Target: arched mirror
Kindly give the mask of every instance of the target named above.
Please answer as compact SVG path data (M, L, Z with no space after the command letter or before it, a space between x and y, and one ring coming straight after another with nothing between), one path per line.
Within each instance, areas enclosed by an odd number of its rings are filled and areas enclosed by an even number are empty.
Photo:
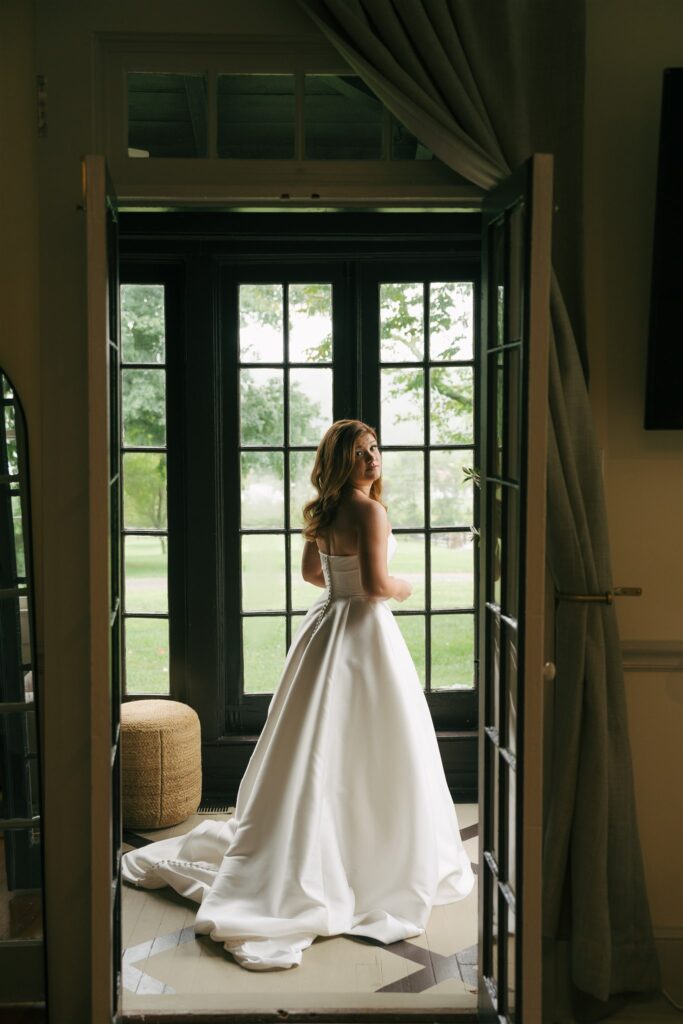
M19 397L6 374L0 368L0 393L3 399L0 420L0 1003L44 1003L46 990L44 945L42 816L39 705L39 682L37 674L31 541L30 494L26 423Z

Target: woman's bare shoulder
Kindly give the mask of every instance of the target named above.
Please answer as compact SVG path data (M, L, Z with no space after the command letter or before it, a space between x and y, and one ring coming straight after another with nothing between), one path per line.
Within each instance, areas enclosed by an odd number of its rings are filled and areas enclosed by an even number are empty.
M358 494L349 505L349 510L356 523L356 524L366 526L384 524L388 522L387 512L383 505L379 502L362 494Z

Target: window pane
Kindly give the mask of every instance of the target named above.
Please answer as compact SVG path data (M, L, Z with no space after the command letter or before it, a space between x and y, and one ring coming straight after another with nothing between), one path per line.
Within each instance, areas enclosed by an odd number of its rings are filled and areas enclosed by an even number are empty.
M424 526L424 457L422 452L383 452L382 478L383 484L383 500L387 504L389 519L393 527L417 527Z
M524 332L524 298L525 290L523 286L525 255L526 247L524 235L525 229L525 211L523 205L516 205L509 213L508 227L509 235L509 279L510 283L508 307L508 337L511 342L522 339Z
M242 537L242 607L244 611L271 610L285 610L285 556L283 535L248 535Z
M434 154L425 146L403 125L392 117L392 160L434 160Z
M304 581L301 574L301 562L304 539L300 534L292 534L291 539L291 581L292 607L298 609L307 609L326 592L322 589Z
M125 284L120 287L122 357L123 361L132 363L141 362L164 364L165 359L165 329L164 286L159 284Z
M124 445L133 446L160 446L166 443L166 379L165 370L161 369L122 370L122 391L123 435Z
M421 615L410 615L408 616L396 616L395 620L403 636L410 653L423 689L425 685L425 618Z
M163 536L144 537L140 536L126 536L125 541L125 604L127 612L160 612L164 613L168 611L168 574L167 537Z
M474 319L473 305L474 291L472 282L432 282L430 286L430 339L429 352L431 361L454 360L467 360L473 358L473 341Z
M486 681L488 691L486 705L486 714L487 720L485 724L500 731L500 707L501 661L501 618L488 607L486 611L487 621L487 634L486 641L488 649L489 667L489 677Z
M245 362L270 362L281 363L283 359L283 307L282 286L278 284L261 284L257 285L241 285L239 289L239 317L240 361Z
M422 284L398 283L382 283L380 287L380 359L384 362L400 361L404 362L421 361L424 353L424 289Z
M492 330L489 335L496 338L495 345L503 345L506 339L505 322L505 274L504 259L505 255L504 240L505 227L504 220L501 219L489 226L489 257L491 261L491 277L492 289L489 296L489 306L488 313L491 322L491 326L495 328L495 336Z
M431 668L432 672L431 685L432 690L472 688L474 683L473 676L474 641L474 616L469 614L460 615L435 615L431 617Z
M499 476L503 474L502 458L504 439L504 403L505 381L504 377L505 365L503 352L493 352L488 354L488 380L487 384L489 408L488 415L489 432L488 443L491 474Z
M18 460L16 430L16 421L14 405L10 404L4 407L5 430L7 454L7 469L9 474L14 475L18 475Z
M519 491L515 488L507 486L505 490L504 503L505 527L504 562L502 568L502 574L504 585L502 596L503 604L502 609L504 613L513 618L517 618L519 611L520 570L519 560L520 550Z
M130 694L168 694L170 689L169 678L169 632L167 619L147 619L125 618L126 692Z
M292 159L295 153L295 81L293 75L265 75L234 74L217 76L217 110L218 114L217 149L218 157L246 159Z
M242 443L246 445L282 445L284 432L283 393L283 371L268 369L250 369L240 371L240 397L241 401L240 416Z
M432 579L431 602L433 608L469 608L474 606L474 547L470 533L439 533L431 535L431 567Z
M305 613L301 612L302 613L293 613L290 618L291 618L291 636L293 641L296 635L301 627L304 617Z
M280 678L284 665L286 642L285 617L258 617L242 619L244 680L244 693L274 692Z
M521 354L520 348L512 348L505 351L505 365L506 409L501 411L501 415L505 416L503 446L504 454L503 471L507 479L519 480L520 474L523 384L522 379Z
M20 951L28 941L43 941L43 893L42 870L38 851L41 841L40 822L28 829L18 829L13 832L14 858L30 857L31 870L36 869L36 876L31 888L9 890L5 883L0 899L0 943L7 943L16 948L20 958L28 960ZM19 1008L14 1014L10 1009L6 1014L6 1019L18 1021L25 1015ZM35 994L44 1000L45 989L42 981L35 981ZM6 750L5 726L0 721L0 742ZM2 974L8 980L2 984L8 988L13 983L9 981L9 963ZM9 842L5 840L2 845L6 849L3 858L10 858ZM40 815L40 806L37 801L34 814ZM33 773L34 761L29 769Z
M331 362L333 354L332 321L332 285L325 283L293 284L289 286L289 362Z
M304 523L302 511L305 503L315 497L316 492L310 480L311 472L314 466L315 456L315 451L305 451L303 452L291 452L289 456L290 460L290 524L292 528L303 528Z
M242 452L241 457L241 518L242 526L251 528L284 527L284 456L278 452Z
M424 434L423 371L410 369L381 369L381 436L383 445L420 444L424 443Z
M516 950L517 946L516 925L516 915L509 906L507 912L507 939L506 944L507 966L506 970L507 978L507 1019L513 1024L517 1020L516 1013Z
M488 488L488 531L489 535L488 574L486 589L487 600L491 601L500 607L501 603L501 581L503 558L506 553L504 549L503 526L502 522L503 510L503 489L501 485L489 483Z
M122 461L124 486L124 527L130 529L167 529L167 490L166 455L159 453L136 453L124 453Z
M470 526L473 522L472 482L464 476L463 468L472 466L473 455L471 451L431 451L430 459L431 526Z
M318 444L323 434L332 422L332 384L332 369L308 369L295 368L290 371L290 407L289 414L290 444Z
M15 549L16 567L17 576L26 577L26 571L24 541L23 521L20 495L16 494L11 496L11 503L13 527Z
M507 746L513 754L517 752L517 724L518 686L518 664L517 647L518 639L517 635L512 629L508 629L506 640L506 666L507 720L505 726L506 732L505 737Z
M423 534L402 534L397 537L398 546L390 564L390 573L394 575L408 580L412 586L412 595L402 603L391 599L391 607L405 609L425 609L425 543Z
M379 159L382 154L382 131L383 107L372 92L358 76L305 75L304 115L305 125L305 156L309 159Z
M474 423L473 416L473 370L469 367L436 367L431 370L430 379L430 415L431 443L436 444L471 444L473 440Z
M129 72L127 76L128 106L128 156L153 157L205 157L207 153L207 88L205 75L198 74Z

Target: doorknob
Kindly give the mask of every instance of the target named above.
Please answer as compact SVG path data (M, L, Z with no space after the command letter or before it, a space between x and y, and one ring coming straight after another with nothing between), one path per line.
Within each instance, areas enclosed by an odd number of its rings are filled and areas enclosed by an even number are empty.
M543 671L543 676L544 680L550 682L554 680L556 676L556 666L554 662L549 661L544 664Z

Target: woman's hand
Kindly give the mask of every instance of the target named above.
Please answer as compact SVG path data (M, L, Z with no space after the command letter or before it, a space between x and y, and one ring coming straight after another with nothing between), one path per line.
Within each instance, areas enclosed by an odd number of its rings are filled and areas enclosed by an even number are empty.
M393 595L396 601L403 602L412 595L412 585L407 580L393 576L393 579L396 585L396 591Z

